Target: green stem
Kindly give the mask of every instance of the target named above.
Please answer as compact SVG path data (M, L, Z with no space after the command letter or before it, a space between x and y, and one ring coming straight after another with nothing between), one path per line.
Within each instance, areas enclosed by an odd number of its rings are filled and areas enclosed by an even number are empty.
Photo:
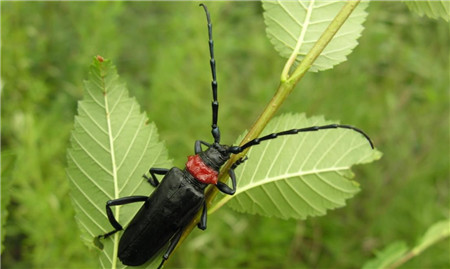
M272 118L300 80L310 68L315 60L322 52L326 46L359 3L360 0L356 1L348 1L340 11L319 39L294 71L291 76L285 74L285 79L282 79L276 92L264 110L260 115L242 141L240 145L242 145L251 140L259 136L271 118ZM224 165L219 175L219 180L225 182L228 178L228 171L233 163L246 154L247 150L243 152L232 156L228 162ZM178 246L183 242L199 222L200 212L197 215L185 229L180 239ZM210 208L214 199L218 193L216 186L211 186L206 191L205 197L208 208ZM214 211L218 209L218 207L214 207Z
M406 253L405 254L390 265L389 264L388 269L395 269L401 266L405 263L409 261L411 259L419 255L424 251L442 240L446 239L449 235L448 233L446 234L441 234L441 236L430 242L428 244L417 246Z
M303 20L303 25L302 30L299 37L297 41L297 43L291 55L285 65L282 72L281 76L281 80L282 82L288 79L290 70L291 70L292 66L297 58L301 47L304 41L304 38L307 31L313 9L313 7L315 3L314 1L310 1L304 21Z
M417 254L412 251L409 251L399 259L388 267L389 269L393 269L397 268L405 263L417 255Z
M296 81L297 82L306 72L328 44L356 7L359 4L360 0L356 1L348 1L336 16L314 45L288 80Z

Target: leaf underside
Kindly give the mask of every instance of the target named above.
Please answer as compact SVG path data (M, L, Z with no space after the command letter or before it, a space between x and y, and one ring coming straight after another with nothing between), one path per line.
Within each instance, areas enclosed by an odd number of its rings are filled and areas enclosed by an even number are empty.
M289 58L298 45L299 49L296 59L297 63L301 61L341 9L345 5L345 1L298 1L263 1L264 15L263 13L266 26L266 32L271 42L282 57ZM357 39L360 37L367 14L365 10L369 2L361 2L352 13L320 55L315 61L309 70L314 71L326 70L346 60L346 58L358 44Z
M303 219L309 216L315 216L324 215L327 210L345 206L345 200L354 196L359 190L359 184L351 180L353 174L350 169L352 165L367 163L382 157L379 151L371 149L368 141L360 134L352 130L342 129L330 129L279 137L252 147L248 154L248 160L236 169L237 183L237 193L233 196L221 196L217 203L222 204L227 202L230 207L238 211L272 217ZM304 114L288 114L273 119L268 125L262 135L290 129L331 124L322 117L306 118Z
M450 19L450 2L445 0L446 1L430 0L426 1L420 0L422 1L404 1L408 8L413 11L420 16L424 16L425 15L430 18L436 19L441 18L448 22Z
M120 81L115 68L109 60L103 61L95 60L90 69L89 80L85 82L84 98L78 104L78 114L75 118L75 122L70 141L71 146L67 153L68 166L67 175L71 185L71 196L76 212L76 219L81 231L81 237L88 246L92 247L93 239L97 236L113 230L107 218L105 207L106 201L132 195L149 195L153 189L141 176L152 167L171 167L165 147L158 139L157 129L153 123L149 124L145 113L141 113L139 105L134 98L130 98L124 84ZM117 249L120 232L102 241L104 247L100 257L100 262L103 268L120 268L124 267L117 258ZM113 213L124 228L142 204L136 204L113 207Z

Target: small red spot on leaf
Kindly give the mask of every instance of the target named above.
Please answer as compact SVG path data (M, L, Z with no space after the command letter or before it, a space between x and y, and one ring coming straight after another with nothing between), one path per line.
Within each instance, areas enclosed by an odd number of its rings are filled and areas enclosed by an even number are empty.
M103 62L104 60L104 58L102 56L98 55L96 57L99 62Z

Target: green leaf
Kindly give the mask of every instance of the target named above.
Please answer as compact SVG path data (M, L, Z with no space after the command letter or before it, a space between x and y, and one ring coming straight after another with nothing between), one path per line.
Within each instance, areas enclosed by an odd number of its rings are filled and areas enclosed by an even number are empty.
M228 205L237 211L283 218L289 218L304 219L309 216L325 215L326 210L344 206L345 200L355 195L359 190L359 184L350 180L353 176L350 167L355 164L367 163L380 158L381 153L376 150L371 149L369 142L360 134L354 131L345 129L332 129L281 137L260 144L252 148L248 153L248 160L237 168L236 174L238 183L236 195L230 196L222 196L215 206L218 207L229 201ZM306 118L304 114L288 114L276 118L269 123L265 129L264 134L295 128L323 125L331 123L319 117Z
M416 13L420 16L424 16L425 15L430 18L436 19L441 18L446 21L450 21L450 2L445 0L446 1L430 0L426 1L422 0L419 1L415 0L410 0L405 2L408 8Z
M408 250L406 243L402 241L398 241L391 244L380 252L376 253L376 258L365 263L362 269L378 269L387 268L398 260L402 258Z
M3 243L6 233L6 224L9 214L8 209L11 199L11 190L10 190L12 183L12 178L11 174L15 163L15 156L9 151L5 150L1 152L1 182L0 180L1 188L1 203L0 201L1 209L1 215L0 219L1 225L0 231L1 233L0 237L1 241L1 248L0 253L3 253L4 247Z
M88 246L92 247L94 238L113 229L107 218L105 206L107 200L134 195L149 195L154 189L141 177L151 167L170 167L171 163L168 159L167 152L163 144L158 141L157 129L153 123L149 124L146 114L140 112L140 107L134 98L130 98L125 85L120 81L115 68L109 60L95 59L90 68L89 80L85 82L85 91L83 100L78 102L78 114L75 118L74 128L71 134L70 147L67 153L68 166L67 175L71 185L71 196L76 212L76 220L81 231L81 237ZM99 258L103 268L122 268L123 266L117 258L117 249L120 232L102 241L104 247ZM138 203L112 208L117 220L125 227L142 204Z
M376 258L370 260L364 264L363 269L382 268L396 268L400 266L412 258L418 255L422 252L427 248L441 240L442 240L450 236L450 219L447 219L434 224L426 231L425 235L421 237L416 246L410 251L408 247L404 241L399 241L391 244L381 251L376 254Z
M428 247L433 244L440 240L441 240L450 236L450 219L446 220L444 220L436 223L429 228L426 232L424 236L419 240L416 246L413 250L414 253L417 254L421 252Z
M282 57L289 58L297 46L299 49L296 58L297 61L301 61L338 13L346 2L340 1L269 1L263 0L264 16L266 27L266 32L271 42ZM338 64L346 60L346 58L357 45L357 40L361 34L363 28L362 24L365 20L367 14L364 10L368 6L368 2L362 2L356 8L311 67L309 71L316 71L329 69Z

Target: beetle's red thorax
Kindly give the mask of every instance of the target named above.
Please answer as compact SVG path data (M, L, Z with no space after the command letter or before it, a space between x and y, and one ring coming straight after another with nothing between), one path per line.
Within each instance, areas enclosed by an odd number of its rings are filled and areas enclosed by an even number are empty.
M186 170L198 181L205 184L212 184L216 185L218 180L217 175L218 177L218 172L213 169L205 164L198 154L192 156L188 156L188 160L186 164Z

